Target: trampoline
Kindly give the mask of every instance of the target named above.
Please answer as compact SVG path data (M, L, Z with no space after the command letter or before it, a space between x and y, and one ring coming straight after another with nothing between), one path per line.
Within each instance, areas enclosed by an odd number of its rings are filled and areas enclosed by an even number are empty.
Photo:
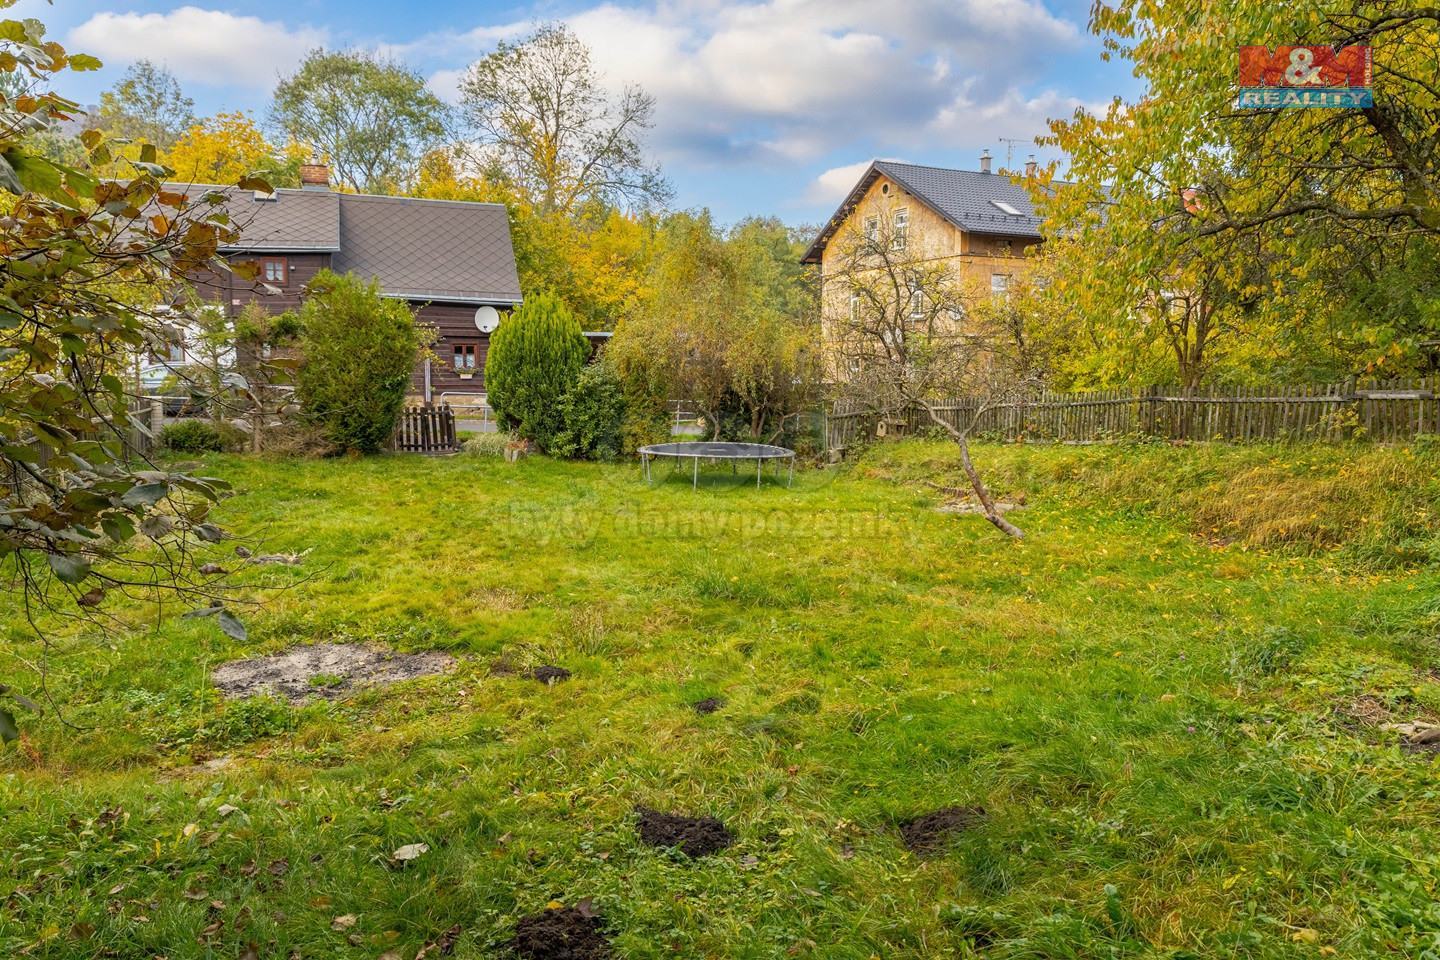
M641 457L646 481L652 482L651 459L674 458L677 473L682 459L693 459L692 490L698 489L698 467L701 459L728 460L732 463L732 473L738 471L738 462L754 459L757 465L757 490L760 485L765 460L773 460L777 479L781 460L789 460L789 474L787 487L793 484L794 450L767 444L730 442L672 442L641 447L638 451Z

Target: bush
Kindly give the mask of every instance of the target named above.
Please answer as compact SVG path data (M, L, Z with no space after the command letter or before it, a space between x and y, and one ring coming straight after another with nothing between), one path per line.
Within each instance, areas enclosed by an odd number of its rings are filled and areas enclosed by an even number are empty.
M563 426L555 435L550 452L561 457L601 460L614 460L619 455L623 441L625 406L620 384L605 364L597 363L584 368L574 386L560 400L559 411Z
M161 430L159 440L161 447L166 450L179 453L190 453L221 452L224 445L220 429L210 422L196 419L186 419L166 425Z
M325 269L307 287L308 296L300 312L300 340L305 360L296 377L297 396L306 417L321 428L326 440L347 452L374 453L389 443L402 408L423 338L409 307L402 301L382 298L378 281L365 282L351 274L342 277Z
M490 405L494 409L498 425L549 450L564 425L560 409L561 400L576 384L591 352L577 319L555 296L543 293L529 299L498 327L491 337L484 376Z
M482 457L503 457L506 444L513 441L514 437L509 433L497 431L489 433L479 433L462 442L461 451L467 455Z

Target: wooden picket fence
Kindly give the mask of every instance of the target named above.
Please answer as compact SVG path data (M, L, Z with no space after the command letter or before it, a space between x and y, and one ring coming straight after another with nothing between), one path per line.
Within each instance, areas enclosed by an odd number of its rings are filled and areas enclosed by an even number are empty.
M958 428L970 425L972 435L1060 442L1090 442L1122 438L1238 442L1268 441L1325 442L1360 440L1389 443L1409 441L1420 435L1440 433L1440 378L1355 381L1322 385L1200 388L1189 389L1155 386L1139 390L1122 389L1076 393L1041 392L1009 403L984 403L978 398L958 398L935 405L936 413ZM826 434L829 448L842 448L884 435L911 433L933 426L927 414L918 407L882 414L842 400L828 414Z
M397 423L392 444L394 451L428 454L452 453L457 449L454 411L447 403L436 406L406 407Z

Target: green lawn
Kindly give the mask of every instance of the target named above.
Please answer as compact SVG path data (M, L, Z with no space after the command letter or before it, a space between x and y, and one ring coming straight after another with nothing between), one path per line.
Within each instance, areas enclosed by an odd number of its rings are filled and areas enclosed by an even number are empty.
M592 897L620 957L720 958L1436 956L1440 951L1437 765L1346 709L1403 720L1440 715L1437 578L1426 551L1438 455L1405 451L1166 448L976 449L1002 495L1026 499L1024 542L1010 542L978 517L940 514L925 478L956 482L950 447L918 442L876 450L854 467L797 473L794 488L733 480L725 470L645 487L638 466L398 457L313 462L217 458L206 470L236 482L220 512L229 527L275 551L310 551L301 566L248 569L235 578L265 602L239 645L206 621L157 620L156 610L122 610L132 629L60 638L49 683L75 729L23 714L29 745L0 754L0 957L236 958L254 941L260 958L411 957L458 924L454 957L499 956L520 915ZM459 656L453 673L298 709L266 700L225 704L206 680L216 663L314 641L368 641ZM739 838L727 851L697 860L639 844L635 806L720 817ZM925 859L906 852L896 824L948 804L984 807L985 819ZM33 692L39 653L7 599L0 676ZM549 662L575 675L549 688L518 671ZM431 850L403 867L390 854L415 842ZM715 695L728 703L707 717L686 705Z

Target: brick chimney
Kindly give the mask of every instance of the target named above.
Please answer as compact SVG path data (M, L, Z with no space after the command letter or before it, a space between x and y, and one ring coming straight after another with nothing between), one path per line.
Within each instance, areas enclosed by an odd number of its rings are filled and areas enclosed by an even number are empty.
M987 148L982 154L980 158L980 173L989 174L992 172L991 167L991 155Z
M1025 175L1028 177L1033 177L1037 174L1038 166L1034 155L1032 153L1029 157L1025 166Z
M328 168L325 164L313 163L301 164L300 171L300 178L302 189L312 191L330 191L328 172Z

